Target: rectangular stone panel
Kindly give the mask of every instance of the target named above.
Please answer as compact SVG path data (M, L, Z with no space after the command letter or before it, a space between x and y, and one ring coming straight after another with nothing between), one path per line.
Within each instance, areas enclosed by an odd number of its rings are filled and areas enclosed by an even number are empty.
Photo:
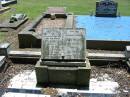
M76 29L60 28L53 28L49 29L45 29L43 30L42 41L42 54L41 59L44 60L73 60L79 61L80 60L85 60L86 56L85 52L86 48L85 31L85 29Z

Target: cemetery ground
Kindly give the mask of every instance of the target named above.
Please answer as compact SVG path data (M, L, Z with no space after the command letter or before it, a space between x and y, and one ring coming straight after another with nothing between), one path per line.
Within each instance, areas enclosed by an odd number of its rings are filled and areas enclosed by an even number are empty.
M119 84L119 88L118 86L117 90L121 91L122 94L119 94L118 97L125 97L125 96L127 91L124 90L130 89L130 75L127 71L127 68L121 64L119 63L116 64L106 64L106 66L93 66L95 65L91 64L92 65L91 78L95 78L99 81L111 80L117 82ZM4 88L8 87L9 82L10 84L10 79L11 79L18 74L27 70L32 71L36 68L33 67L35 67L35 63L33 64L19 64L11 62L11 60L8 60L9 65L8 69L4 72L0 73L0 79L4 79L1 83L0 88ZM18 36L17 38L18 33L16 32L5 32L4 35L5 38L2 40L3 42L7 41L7 42L11 43L11 49L15 50L19 50L18 43ZM54 88L51 88L47 87L46 89L45 87L44 94L53 95L58 95L54 93L51 92L53 91L57 91L52 89ZM103 75L105 75L108 77L103 77ZM126 97L129 97L129 93ZM28 49L31 50L36 50L34 49ZM23 50L27 50L25 49L20 49ZM16 31L20 30L22 29L19 29ZM91 52L91 50L88 51ZM125 94L123 94L124 92Z
M96 11L94 10L95 2L97 0L82 0L82 3L81 0L76 0L76 3L75 0L50 0L48 3L48 0L19 0L17 5L11 5L12 10L11 10L0 16L0 22L2 22L12 14L14 13L21 12L26 13L29 17L30 20L21 27L15 31L11 29L10 28L9 32L0 32L0 41L3 42L7 42L11 43L11 49L17 50L19 49L18 45L18 32L19 32L29 23L43 12L45 11L48 6L56 6L58 5L68 7L66 8L70 11L68 12L74 12L74 14L91 14L89 13ZM105 66L92 66L92 69L91 78L96 78L100 81L107 80L101 76L104 74L107 74L113 81L118 82L119 86L119 87L117 90L121 91L123 93L126 91L124 90L130 89L130 75L127 71L127 68L119 63L115 64L108 64ZM19 73L24 71L25 70L34 70L34 68L35 64L18 64L14 63L9 60L8 61L9 65L8 69L4 72L0 73L0 79L6 79L0 84L0 88L5 88L8 86L9 82L10 79ZM130 15L130 14L128 11L129 8L130 10L130 1L128 0L116 0L120 3L119 10L122 16L123 15ZM51 94L51 90L50 92L45 92L45 93L53 95L55 95L56 94ZM118 97L129 97L129 95L123 96L122 96L123 94ZM81 5L80 7L78 6ZM23 48L22 50L24 50Z

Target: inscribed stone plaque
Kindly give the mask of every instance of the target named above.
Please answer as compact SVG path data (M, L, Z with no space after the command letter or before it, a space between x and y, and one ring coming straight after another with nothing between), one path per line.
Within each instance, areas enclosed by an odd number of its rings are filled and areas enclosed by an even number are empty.
M111 0L102 0L104 1L96 2L96 16L104 16L108 17L111 16L109 17L114 16L114 18L117 14L117 3Z
M61 29L57 28L52 28L50 29L45 29L43 30L42 43L42 60L74 60L78 61L81 60L85 60L86 58L85 49L86 51L86 46L85 33L85 29L75 29L59 28Z

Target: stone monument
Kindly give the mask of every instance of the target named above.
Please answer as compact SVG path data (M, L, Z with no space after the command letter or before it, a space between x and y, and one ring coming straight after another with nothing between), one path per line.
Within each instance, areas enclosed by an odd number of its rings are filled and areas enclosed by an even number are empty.
M96 2L96 16L99 17L116 17L117 15L117 11L118 3L114 1L110 0L103 0L99 2Z
M45 84L43 85L50 84L60 84L65 85L63 84L78 86L87 86L88 88L89 84L91 68L89 61L86 57L86 44L85 33L85 29L79 28L75 29L67 28L52 28L50 29L44 29L43 32L42 40L41 53L41 58L37 63L35 67L37 82L39 84Z

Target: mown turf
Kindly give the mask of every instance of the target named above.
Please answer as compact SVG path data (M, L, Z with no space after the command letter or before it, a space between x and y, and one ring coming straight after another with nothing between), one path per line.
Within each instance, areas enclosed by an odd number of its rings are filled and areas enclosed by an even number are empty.
M4 40L4 35L6 35L2 32L0 32L0 42Z
M9 16L14 13L26 13L29 17L31 20L36 18L39 15L46 10L47 7L52 6L60 6L67 7L67 9L69 12L73 12L75 14L90 14L91 12L95 12L95 4L97 0L18 0L18 4L10 6L12 7L12 10L9 10L11 11L3 15L0 16L3 18L5 18ZM117 1L119 5L118 10L121 14L122 15L130 15L130 11L129 13L130 7L130 0L114 0Z

